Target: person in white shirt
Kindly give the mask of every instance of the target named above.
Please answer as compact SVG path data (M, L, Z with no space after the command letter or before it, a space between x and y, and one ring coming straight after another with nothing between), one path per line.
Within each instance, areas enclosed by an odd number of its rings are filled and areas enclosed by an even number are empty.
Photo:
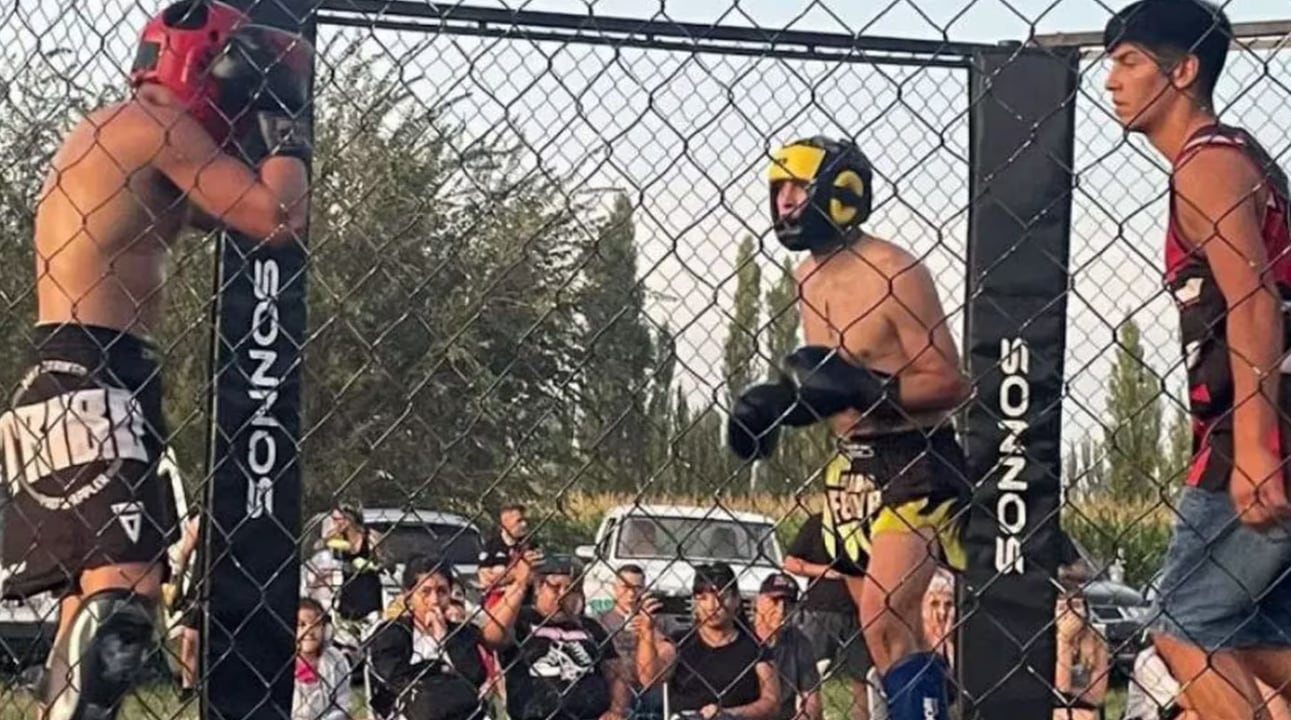
M297 619L297 651L295 669L295 686L291 720L349 720L351 699L350 690L352 669L343 655L330 644L330 621L322 606L315 599L304 597L300 600Z

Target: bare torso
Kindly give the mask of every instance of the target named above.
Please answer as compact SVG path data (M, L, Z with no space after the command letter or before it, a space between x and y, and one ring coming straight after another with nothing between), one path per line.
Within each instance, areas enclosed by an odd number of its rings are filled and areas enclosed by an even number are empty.
M890 290L890 280L917 263L912 256L887 241L868 237L851 247L823 258L808 256L796 269L804 334L806 344L840 347L851 362L893 375L903 370L911 360L901 346L897 334L897 322L917 322L905 312ZM891 432L935 426L946 417L947 411L904 412L900 421L876 421L873 416L864 417L854 409L830 418L831 429L839 436Z
M38 200L35 223L35 245L39 323L80 323L125 330L144 337L155 333L161 312L169 248L184 223L185 203L181 194L167 178L149 164L156 140L140 142L138 114L148 112L134 100L102 108L90 114L69 133L55 156Z

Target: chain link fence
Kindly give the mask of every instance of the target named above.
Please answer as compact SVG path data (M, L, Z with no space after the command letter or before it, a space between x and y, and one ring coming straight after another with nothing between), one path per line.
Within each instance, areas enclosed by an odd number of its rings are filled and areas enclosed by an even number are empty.
M380 621L407 611L402 572L429 556L454 566L453 600L486 646L501 616L523 644L481 655L477 688L498 718L534 689L520 677L532 671L560 688L560 704L586 696L584 677L629 672L635 714L657 716L664 708L634 664L613 672L602 661L614 647L625 659L638 641L632 617L644 603L660 614L658 633L693 636L695 568L722 561L735 569L742 604L730 610L757 634L785 623L807 630L807 660L779 665L781 686L801 696L780 717L860 718L882 706L867 659L827 645L818 590L808 603L778 603L773 574L802 551L795 536L822 506L821 477L836 441L823 427L792 434L766 463L740 463L725 448L726 415L741 389L768 377L803 338L794 262L772 233L765 172L771 150L792 139L819 134L856 137L875 168L875 213L867 229L908 249L929 268L956 341L965 335L973 147L972 53L989 47L943 40L851 42L875 21L848 23L819 2L811 5L820 32L760 26L734 1L708 29L678 21L665 6L632 20L592 7L584 16L428 4L352 2L309 7L316 20L311 218L307 251L307 324L300 356L300 528L282 527L299 552L301 589L333 619L327 637L353 671L332 677L317 667L294 670L296 685L332 688L322 705L352 717L388 717L418 693L392 679L372 652ZM1172 501L1191 452L1176 316L1160 281L1168 169L1139 137L1126 137L1105 101L1106 59L1090 50L1078 65L1064 383L1061 524L1076 544L1087 611L1075 625L1055 615L1062 648L1102 642L1103 663L1090 668L1091 702L1110 719L1123 707L1173 517ZM37 299L32 238L47 171L65 134L92 109L123 99L138 30L157 7L111 0L91 7L72 2L16 3L1 20L5 120L0 121L0 264L11 269L0 277L0 385L14 393L32 362ZM164 310L151 330L165 382L166 439L180 513L205 518L213 501L213 336L220 306L218 234L186 229L165 255ZM166 588L165 641L146 682L126 702L123 717L193 717L207 673L196 652L207 626L192 612L222 599L202 593L201 561ZM1250 47L1235 47L1218 92L1225 118L1250 130L1280 159L1291 145L1288 30L1270 23ZM59 603L47 592L0 605L0 719L38 713L29 692L53 640ZM975 648L959 646L953 578L945 574L928 589L920 632L948 657L971 663ZM504 585L517 574L513 533L543 550L532 610L508 618ZM556 607L570 616L596 615L608 629L554 642L544 632ZM447 704L461 688L436 685L426 695ZM1102 8L1075 17L1098 28L1109 13ZM1 502L13 523L13 470ZM295 700L301 714L320 708L307 692ZM933 34L956 38L954 17ZM798 576L793 595L815 582Z

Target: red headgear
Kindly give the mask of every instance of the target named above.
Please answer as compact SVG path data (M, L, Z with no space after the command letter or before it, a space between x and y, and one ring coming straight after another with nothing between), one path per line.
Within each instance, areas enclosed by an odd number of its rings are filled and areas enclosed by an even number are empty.
M132 68L131 84L134 88L149 81L167 87L185 105L187 112L207 129L217 141L222 141L231 130L220 109L218 87L208 78L207 71L212 61L235 29L250 21L246 14L231 5L211 0L181 0L166 8L148 22L142 31L137 55Z

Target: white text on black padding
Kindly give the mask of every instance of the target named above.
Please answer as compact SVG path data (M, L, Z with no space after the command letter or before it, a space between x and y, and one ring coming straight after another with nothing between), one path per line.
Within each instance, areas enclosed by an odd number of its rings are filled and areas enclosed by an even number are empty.
M1030 427L1026 417L1030 406L1029 347L1021 337L1001 340L1000 361L1002 376L999 392L1000 427L1005 433L999 447L999 470L998 494L995 511L998 531L995 542L995 570L1002 574L1022 574L1025 570L1025 562L1022 550L1022 539L1028 520L1027 495L1029 484L1024 476L1028 461L1021 435Z
M0 416L0 434L3 444L5 474L12 493L16 497L24 483L31 484L56 472L100 461L132 460L150 462L145 444L145 422L142 409L129 390L118 388L91 388L59 394L44 401L18 406ZM73 506L101 489L91 485L77 491L65 499Z
M280 353L274 347L281 333L278 305L279 265L274 259L255 261L253 268L253 283L255 303L252 313L250 333L251 343L248 352L253 368L247 393L255 409L250 422L251 429L246 452L246 466L249 470L246 505L247 518L257 518L274 513L273 483L278 462L281 427L274 412L282 377L275 368Z

